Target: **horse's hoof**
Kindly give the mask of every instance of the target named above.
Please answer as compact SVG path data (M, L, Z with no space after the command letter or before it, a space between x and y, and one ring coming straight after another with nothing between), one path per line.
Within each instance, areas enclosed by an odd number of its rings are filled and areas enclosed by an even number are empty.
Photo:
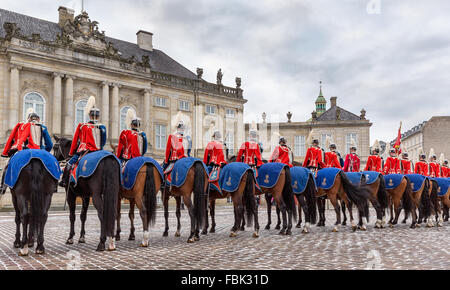
M275 228L275 230L280 230L281 228L280 224L279 226L278 224Z
M45 254L45 248L43 246L39 247L39 245L36 249L36 254L41 255Z
M300 223L296 225L296 228L299 229L302 227Z
M134 235L130 235L128 239L130 241L135 241L135 236Z
M102 245L98 245L97 249L95 250L98 252L104 252L105 250L105 245L104 244Z
M259 238L259 233L255 232L253 234L253 238Z
M187 244L188 242L190 244L195 242L194 238L191 238L187 240Z
M147 241L143 241L142 243L141 241L140 247L145 248L149 247L149 242Z
M340 225L345 226L348 224L346 222L341 222L343 223Z
M237 235L235 232L231 232L229 236L229 237L233 238L238 236Z
M443 227L443 223L442 222L438 222L437 227Z
M175 237L181 237L180 231L179 233L178 230L175 234Z
M84 237L80 237L80 238L78 242L80 244L85 244L86 242Z
M168 237L168 232L164 232L163 235L163 237Z
M116 235L115 238L116 241L120 241L121 239L120 235Z
M15 249L16 248L17 249L21 247L21 245L20 241L15 241L13 245Z
M73 245L74 243L73 238L69 238L66 242L67 245Z
M389 226L390 228L394 228L394 224L390 223Z
M302 231L303 234L308 234L309 233L308 229L304 228Z
M402 224L406 224L407 222L408 221L404 220L403 219Z
M281 230L279 233L279 235L286 235L286 230Z
M245 232L245 227L242 227L238 230Z
M286 232L286 236L287 235L291 236L292 235L292 231L291 230L287 230Z
M332 231L333 232L337 233L338 231L339 233L339 230L337 226L335 226Z
M206 229L202 231L201 234L203 235L207 235L208 233L208 231Z
M24 257L28 256L29 254L29 252L28 248L23 248L25 249L20 249L19 252L19 256Z
M265 228L265 230L270 230L270 225L267 225Z
M28 242L28 247L30 248L34 248L34 242L30 242L29 244Z
M211 233L215 233L216 232L214 228L211 228L209 232Z
M200 241L200 237L198 236L194 236L194 241L197 241L195 242Z
M416 223L416 228L420 228L421 226L422 225L418 223L417 225Z

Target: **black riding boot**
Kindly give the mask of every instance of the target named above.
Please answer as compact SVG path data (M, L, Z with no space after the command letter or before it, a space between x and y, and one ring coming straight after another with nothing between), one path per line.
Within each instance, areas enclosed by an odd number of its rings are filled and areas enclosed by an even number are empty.
M6 187L4 182L5 176L5 174L9 165L9 161L8 163L5 167L2 173L1 183L0 188L0 195L4 195L6 191L7 187L7 185Z
M69 181L70 175L70 171L73 165L67 164L64 169L62 178L60 182L59 181L59 186L66 188Z

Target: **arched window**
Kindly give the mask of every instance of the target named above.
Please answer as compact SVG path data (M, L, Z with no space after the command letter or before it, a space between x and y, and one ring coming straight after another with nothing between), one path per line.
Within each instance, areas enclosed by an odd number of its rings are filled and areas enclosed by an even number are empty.
M126 124L126 116L129 108L130 109L134 112L135 116L136 114L136 112L134 108L129 106L125 106L121 108L120 113L120 131L126 130L129 124Z
M30 92L32 93L27 93L24 97L23 113L23 117L25 121L27 118L26 113L29 108L33 108L33 109L40 117L42 123L45 123L45 100L41 94L34 92Z
M79 123L84 123L89 121L89 116L86 115L84 111L87 104L87 99L82 99L77 102L75 106L75 128L77 127Z

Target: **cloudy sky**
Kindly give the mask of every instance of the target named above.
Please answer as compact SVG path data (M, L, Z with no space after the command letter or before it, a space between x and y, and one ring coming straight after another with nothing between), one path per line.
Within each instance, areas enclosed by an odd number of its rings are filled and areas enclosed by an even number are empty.
M449 115L450 101L450 18L450 0L292 0L278 1L260 0L256 1L230 0L85 0L85 7L91 18L99 22L100 30L105 30L108 36L134 42L139 29L154 32L154 47L162 50L192 71L199 67L204 68L206 80L215 82L217 70L222 67L225 85L234 86L236 76L241 77L245 96L248 102L245 108L247 121L257 118L265 111L274 119L286 120L285 113L293 111L293 121L303 121L310 118L319 89L319 81L323 81L323 92L328 101L331 96L338 96L338 105L358 115L363 107L367 112L367 116L374 124L371 130L371 139L391 140L395 138L399 122L403 121L405 131L434 115ZM56 22L58 18L57 7L61 5L74 8L78 14L81 8L81 0L0 0L1 8Z

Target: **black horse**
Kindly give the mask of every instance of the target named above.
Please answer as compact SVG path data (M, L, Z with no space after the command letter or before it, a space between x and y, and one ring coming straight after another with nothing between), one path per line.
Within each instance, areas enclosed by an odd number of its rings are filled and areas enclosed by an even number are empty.
M56 190L57 186L57 180L47 171L42 162L38 159L32 159L30 163L22 169L16 185L11 190L13 203L16 214L15 218L16 228L16 239L14 243L14 248L20 248L19 256L28 256L29 252L29 247L34 247L34 235L37 234L37 241L36 254L45 254L44 239L44 230L53 194ZM20 228L22 224L22 240Z
M85 225L90 199L92 196L94 206L97 210L101 225L100 243L98 244L97 251L105 251L105 243L108 237L108 251L115 251L115 243L114 239L115 233L115 222L117 214L117 206L120 187L120 165L112 155L106 157L100 161L93 175L88 178L80 178L77 183L76 188L71 184L67 190L67 201L70 211L70 234L66 244L73 244L73 238L75 234L74 226L75 220L76 198L80 197L83 202L81 216L81 220L82 224L79 243L85 243ZM54 155L60 162L69 159L69 152L72 141L68 139L54 136L56 142L54 146Z

